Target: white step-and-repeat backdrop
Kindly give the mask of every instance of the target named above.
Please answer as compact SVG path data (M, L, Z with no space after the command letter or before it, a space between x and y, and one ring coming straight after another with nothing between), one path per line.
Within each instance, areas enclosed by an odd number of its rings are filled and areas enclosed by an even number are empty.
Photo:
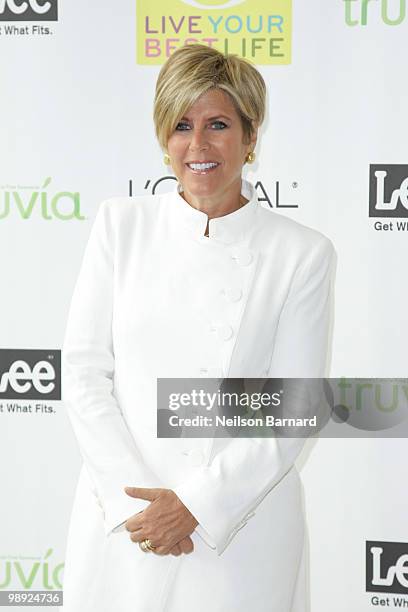
M60 354L69 303L88 235L99 204L106 197L166 191L174 187L153 134L152 109L155 82L161 64L174 49L188 41L203 42L253 60L268 84L268 113L257 150L257 162L246 170L265 206L321 231L332 239L338 254L331 377L404 377L407 373L407 288L405 267L408 242L408 13L406 0L210 0L124 0L120 1L0 0L0 255L2 283L0 319L0 590L60 590L63 586L66 533L81 457L60 397ZM408 489L406 483L408 448L406 439L362 439L320 440L300 459L309 529L311 608L313 612L369 611L381 607L408 607ZM396 382L396 397L407 398L408 388ZM365 391L380 406L374 384ZM372 541L384 554L373 558Z

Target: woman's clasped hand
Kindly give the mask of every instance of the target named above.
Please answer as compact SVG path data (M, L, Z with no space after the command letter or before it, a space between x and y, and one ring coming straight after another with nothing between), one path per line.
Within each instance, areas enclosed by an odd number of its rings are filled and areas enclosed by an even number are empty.
M193 542L190 535L199 523L195 518L172 490L163 488L125 487L125 492L132 497L146 500L152 502L142 511L132 516L126 521L125 526L130 533L130 538L134 543L139 543L148 538L154 548L153 553L160 555L170 554L177 556L183 553L187 554L192 552L194 548Z

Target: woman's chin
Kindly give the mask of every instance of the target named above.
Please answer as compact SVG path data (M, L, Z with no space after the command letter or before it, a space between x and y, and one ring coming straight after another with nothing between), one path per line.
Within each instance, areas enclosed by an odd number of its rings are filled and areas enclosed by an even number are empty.
M222 185L218 180L217 182L211 181L190 180L183 183L183 186L186 191L194 197L209 197L214 196L222 190Z

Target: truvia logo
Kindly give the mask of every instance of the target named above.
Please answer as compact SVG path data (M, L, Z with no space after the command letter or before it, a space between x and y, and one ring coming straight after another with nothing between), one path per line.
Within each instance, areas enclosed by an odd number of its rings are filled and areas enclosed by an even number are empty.
M379 164L370 164L369 189L369 217L408 217L408 165L403 165L395 164L389 165Z
M348 26L366 26L371 22L382 20L385 25L392 26L397 26L404 22L406 15L406 8L407 0L381 0L372 4L371 0L343 0L345 8L345 21Z
M0 349L0 399L38 399L61 400L61 350L16 349Z
M39 216L46 220L51 220L55 219L66 221L73 219L83 220L85 217L81 215L81 201L79 192L63 191L58 191L55 193L49 190L52 178L47 176L39 188L24 187L20 188L15 185L0 185L0 222L10 216L17 216L24 220L30 219L32 215Z
M61 574L64 568L65 563L59 563L55 564L55 561L50 559L54 549L47 550L43 558L39 557L31 557L27 555L21 556L13 556L9 558L2 555L0 558L0 591L9 587L19 589L21 586L24 590L33 589L53 590L62 588L62 578Z
M58 21L58 9L57 0L26 0L22 1L10 0L0 0L0 21Z
M408 543L396 542L366 541L366 591L373 592L408 594Z

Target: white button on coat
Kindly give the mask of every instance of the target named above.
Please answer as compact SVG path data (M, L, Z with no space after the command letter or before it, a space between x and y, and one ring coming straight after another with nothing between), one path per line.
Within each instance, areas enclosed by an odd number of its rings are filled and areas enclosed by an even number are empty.
M197 449L193 449L188 453L190 461L193 466L197 467L203 464L204 460L204 454L201 450Z
M210 235L205 245L200 243L207 224L207 215L189 205L176 191L163 195L111 198L101 203L92 227L70 305L62 353L62 397L80 449L83 462L73 504L64 571L64 612L206 612L210 610L242 612L306 612L307 590L304 575L304 523L300 480L294 462L306 441L271 438L209 439L208 449L202 439L188 439L193 455L185 456L186 439L158 439L156 431L157 377L193 378L214 373L227 377L327 377L326 365L333 246L324 235L260 205L253 185L243 180L242 192L249 202L235 212L210 220ZM147 500L127 496L124 486L171 488L199 522L193 534L194 552L178 557L142 552L123 526L127 519L150 506ZM218 287L241 286L243 294L239 309L227 304ZM227 341L217 339L204 323L209 320L232 326L233 336Z
M253 255L251 251L248 249L243 247L233 251L232 257L235 259L240 266L246 266L250 265L253 260Z
M226 324L222 325L220 325L217 329L217 334L220 339L226 341L230 339L233 335L233 329L230 325Z
M200 368L199 371L199 376L201 377L216 378L223 378L224 374L222 368L218 367L208 367L204 368Z
M225 294L230 301L233 302L237 302L241 299L242 295L242 289L238 287L230 287L226 289L225 290Z

